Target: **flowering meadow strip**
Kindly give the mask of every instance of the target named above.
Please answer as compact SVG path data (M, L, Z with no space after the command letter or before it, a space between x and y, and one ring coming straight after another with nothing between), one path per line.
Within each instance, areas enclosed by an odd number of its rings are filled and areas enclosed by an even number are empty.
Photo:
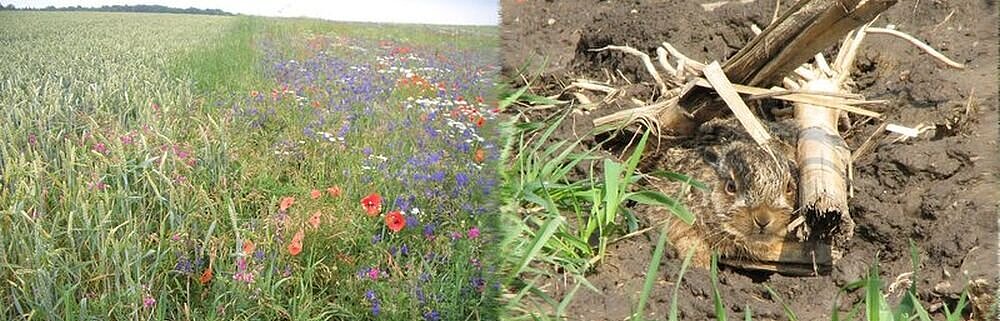
M262 138L267 151L258 151L269 170L282 173L289 181L270 197L280 200L267 215L240 217L253 227L241 232L244 242L256 242L259 260L236 260L234 282L244 281L250 289L261 289L245 271L272 272L282 280L307 280L317 292L344 311L344 316L391 319L463 319L472 315L490 315L499 288L488 254L496 253L493 242L480 232L489 229L498 203L494 199L498 176L495 165L499 155L496 130L497 111L489 104L496 72L496 48L459 49L443 44L417 45L394 39L372 39L332 33L302 32L283 39L263 38L260 44L268 77L274 77L275 87L251 90L245 99L233 102L224 113L236 127ZM184 246L185 252L198 253L193 248Z

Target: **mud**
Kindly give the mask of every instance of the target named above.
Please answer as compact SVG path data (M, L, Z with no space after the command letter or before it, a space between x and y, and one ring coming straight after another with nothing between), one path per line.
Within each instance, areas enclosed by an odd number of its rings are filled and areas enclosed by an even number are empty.
M870 99L889 99L892 103L879 109L890 122L908 126L935 125L935 129L915 139L898 142L885 141L855 164L854 182L855 192L849 207L858 227L834 273L818 277L790 277L723 269L720 274L720 289L729 313L739 315L750 305L756 320L785 319L780 301L790 305L800 320L828 319L836 301L842 311L861 299L855 292L834 300L843 284L863 277L877 255L886 286L911 269L910 241L916 245L921 264L918 272L918 295L926 307L939 312L942 303L953 304L969 280L987 280L986 292L994 290L997 276L998 123L997 94L997 9L993 0L929 1L902 1L882 15L876 26L893 24L968 67L964 70L947 69L904 41L882 35L871 35L858 58L854 77L858 92ZM575 77L608 81L612 74L620 84L652 82L636 58L618 53L588 51L607 45L629 45L652 55L657 45L666 40L694 59L723 61L750 39L750 23L763 27L772 17L775 1L734 2L710 12L700 6L704 1L538 1L504 0L502 4L503 74L514 80L521 74L542 74L533 85L542 94L555 94ZM610 257L587 277L602 293L579 291L568 311L572 320L624 320L634 309L657 236L652 233L613 244ZM714 318L708 271L693 268L684 278L678 300L682 320L696 320ZM665 318L680 262L675 253L668 253L647 309L649 318ZM567 140L590 129L590 120L631 106L618 103L566 121L574 128L560 131ZM878 125L856 117L846 140L853 149L859 146ZM558 299L566 289L558 281L548 289ZM633 85L636 96L650 92L649 86ZM903 286L888 295L891 302L898 302ZM765 283L779 295L776 299L767 292ZM792 1L781 1L786 8Z

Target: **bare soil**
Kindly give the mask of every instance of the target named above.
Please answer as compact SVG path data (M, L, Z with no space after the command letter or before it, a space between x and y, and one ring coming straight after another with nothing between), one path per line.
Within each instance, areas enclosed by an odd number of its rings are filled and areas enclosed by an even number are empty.
M846 283L863 277L877 255L881 265L881 275L887 285L911 269L909 241L917 245L921 263L917 285L920 299L928 308L940 312L942 303L953 304L969 280L987 280L986 286L976 287L976 293L994 293L997 276L998 167L997 50L997 8L993 0L901 1L882 15L876 26L891 24L942 51L946 55L968 67L964 70L948 69L904 41L882 35L871 35L858 58L854 77L859 92L869 99L889 99L893 103L880 109L891 122L908 126L937 125L936 129L915 139L892 143L885 141L855 164L855 195L850 201L850 211L858 226L841 260L830 275L817 277L792 277L725 269L720 274L722 296L731 315L750 305L756 320L785 319L780 300L789 305L800 320L827 320L836 301L842 311L862 298L856 294L847 294L836 300L838 290ZM666 40L691 57L703 61L726 60L751 38L750 23L765 27L774 13L775 1L760 0L743 4L736 1L710 12L703 9L698 1L542 1L502 0L503 74L510 79L541 73L542 77L532 85L541 94L554 94L576 77L606 80L609 74L620 74L635 84L652 82L636 58L613 52L594 53L586 50L607 45L628 45L653 55L657 45ZM651 233L614 244L609 250L610 256L587 277L602 293L579 291L568 311L572 320L624 320L633 312L657 236ZM714 318L708 270L692 269L684 278L678 302L682 320L700 320ZM662 319L666 315L680 262L675 253L668 253L647 309L648 317ZM621 104L574 116L560 133L565 140L589 131L592 119L632 106ZM846 139L853 150L876 129L875 122L856 123ZM549 293L559 297L566 290L560 282L553 282ZM642 97L652 86L636 85L631 93ZM905 286L899 286L888 298L897 303ZM780 299L768 295L764 283L776 291ZM783 9L793 1L781 1Z

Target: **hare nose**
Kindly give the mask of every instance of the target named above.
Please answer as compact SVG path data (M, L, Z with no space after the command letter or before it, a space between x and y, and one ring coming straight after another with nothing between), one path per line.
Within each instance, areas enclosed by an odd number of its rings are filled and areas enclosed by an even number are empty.
M764 229L765 228L771 223L771 216L765 213L760 213L758 214L753 215L753 221L760 229Z

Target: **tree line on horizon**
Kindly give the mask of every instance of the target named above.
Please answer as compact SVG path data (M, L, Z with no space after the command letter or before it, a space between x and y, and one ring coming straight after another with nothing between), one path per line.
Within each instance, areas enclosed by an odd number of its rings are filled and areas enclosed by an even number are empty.
M17 8L12 4L6 4L0 3L0 10L48 11L79 11L102 12L132 12L155 13L195 14L210 15L220 15L231 16L235 14L218 9L202 9L190 7L185 9L183 8L177 8L160 5L106 5L99 7L89 7L75 6L61 7L49 6L42 8Z

